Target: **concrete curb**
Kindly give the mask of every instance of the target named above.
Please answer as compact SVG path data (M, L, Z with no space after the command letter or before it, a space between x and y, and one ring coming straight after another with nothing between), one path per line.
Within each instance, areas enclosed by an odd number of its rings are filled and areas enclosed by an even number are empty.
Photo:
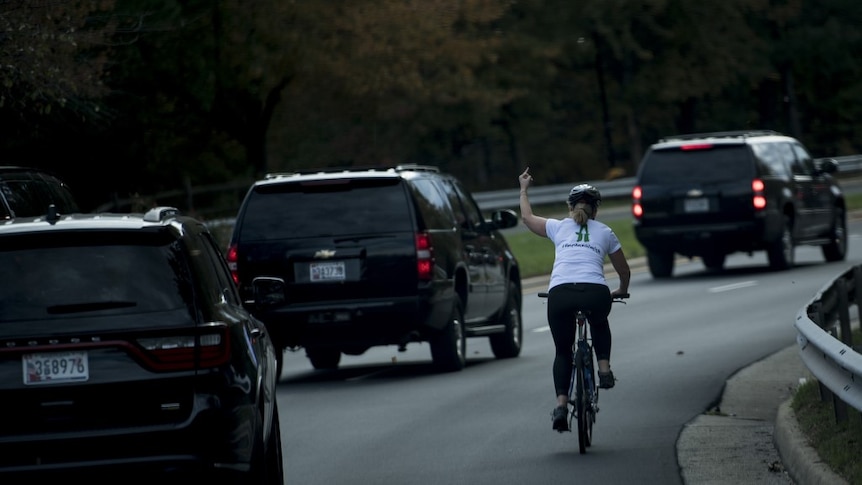
M808 485L830 485L849 484L822 461L816 451L810 446L804 433L800 428L791 405L792 400L787 400L779 406L774 433L775 444L782 458L783 463L789 474L797 483Z

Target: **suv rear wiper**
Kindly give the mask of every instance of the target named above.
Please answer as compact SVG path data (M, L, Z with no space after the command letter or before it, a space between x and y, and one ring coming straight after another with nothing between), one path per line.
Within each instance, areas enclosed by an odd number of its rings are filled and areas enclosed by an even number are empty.
M69 304L59 305L54 305L47 307L47 312L50 314L63 314L84 312L104 310L121 308L125 308L137 306L137 302L129 301L101 301L97 302L89 302Z
M391 234L382 234L380 235L365 235L349 236L341 237L334 239L334 243L339 243L349 241L357 242L361 240L375 239L384 238L394 238L395 236Z

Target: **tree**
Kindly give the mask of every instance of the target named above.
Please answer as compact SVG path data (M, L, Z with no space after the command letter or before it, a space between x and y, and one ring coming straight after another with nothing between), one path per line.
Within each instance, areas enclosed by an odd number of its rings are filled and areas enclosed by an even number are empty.
M107 59L106 47L108 38L112 35L114 26L109 14L114 2L110 0L76 1L43 1L7 0L0 3L0 108L5 118L24 117L49 115L58 108L72 112L82 118L88 118L98 113L98 107L93 101L106 93L107 88L103 81Z

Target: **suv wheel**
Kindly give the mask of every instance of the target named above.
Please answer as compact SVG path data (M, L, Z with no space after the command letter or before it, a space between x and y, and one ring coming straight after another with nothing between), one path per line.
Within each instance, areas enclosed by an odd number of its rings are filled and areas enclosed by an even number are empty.
M835 211L832 232L830 238L830 242L822 247L822 252L826 261L831 262L840 261L846 259L847 238L846 221L846 217L844 209L836 206Z
M430 341L431 352L434 365L442 372L460 371L464 368L466 361L466 339L463 326L463 310L460 301L456 301L453 307L450 319L442 330L435 332Z
M655 251L649 250L647 253L647 262L651 275L655 278L667 278L671 276L673 270L674 260L674 256L673 252L663 251Z
M770 267L774 270L784 270L793 266L794 260L794 245L792 235L792 223L789 217L785 216L784 224L781 236L769 245L768 252L768 258Z
M523 334L523 329L518 296L518 289L516 285L510 282L509 286L506 306L501 315L501 319L500 323L505 326L505 332L490 336L489 338L492 351L496 358L500 359L505 358L512 358L518 356L520 353Z
M336 369L340 361L341 353L338 349L318 348L306 348L306 353L313 367L320 370L331 369Z

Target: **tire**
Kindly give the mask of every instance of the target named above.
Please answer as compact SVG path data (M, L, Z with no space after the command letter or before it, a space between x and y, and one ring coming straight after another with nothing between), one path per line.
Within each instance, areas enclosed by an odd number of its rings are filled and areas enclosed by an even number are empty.
M512 358L516 357L520 354L523 337L523 328L521 314L521 309L518 289L516 284L510 281L507 297L507 301L506 306L500 316L500 323L505 326L504 332L490 336L489 339L492 351L496 358L501 359Z
M768 255L769 265L771 269L779 271L788 269L792 267L794 263L794 244L792 234L792 222L790 218L785 216L784 224L782 230L781 236L775 241L771 243L767 251Z
M279 349L277 348L275 352L276 364L276 382L280 381L283 369L284 354L286 350L283 348Z
M672 274L674 263L674 256L673 252L647 250L647 263L652 277L658 279L669 278Z
M721 271L724 267L725 262L726 258L726 254L718 253L707 253L709 254L704 254L701 258L704 265L708 270L713 271Z
M835 211L833 225L830 237L830 242L821 248L824 257L827 262L831 262L842 261L846 259L847 241L846 214L844 208L836 206Z
M445 327L434 334L430 340L430 344L433 364L441 372L453 372L462 370L466 363L466 338L463 326L464 321L462 305L460 301L456 301L453 306L450 318Z
M586 372L590 373L590 379L586 386L591 387L588 394L587 403L585 434L585 443L587 447L591 446L592 442L593 426L596 420L596 416L598 395L598 388L596 378L595 367L596 363L593 357L593 352L591 347L588 353L587 362L591 362L591 367L586 369ZM594 395L594 399L590 397Z
M283 455L281 441L280 423L277 406L273 409L273 419L269 438L267 444L265 463L265 475L262 481L265 485L284 485Z
M283 456L281 446L281 436L278 411L275 407L269 436L266 442L263 441L263 429L253 434L256 438L253 447L249 470L244 472L232 471L227 471L223 474L212 477L209 481L217 485L244 485L249 484L272 485L284 485ZM258 413L258 424L263 422L262 414Z
M306 354L314 368L320 370L332 370L337 369L340 362L341 353L338 349L320 348L306 348Z
M588 431L588 425L587 410L589 406L586 389L586 384L584 378L584 356L582 351L578 350L575 356L575 386L574 393L575 401L574 410L576 414L576 424L578 437L579 449L580 454L586 453L586 448L589 442L587 435Z

